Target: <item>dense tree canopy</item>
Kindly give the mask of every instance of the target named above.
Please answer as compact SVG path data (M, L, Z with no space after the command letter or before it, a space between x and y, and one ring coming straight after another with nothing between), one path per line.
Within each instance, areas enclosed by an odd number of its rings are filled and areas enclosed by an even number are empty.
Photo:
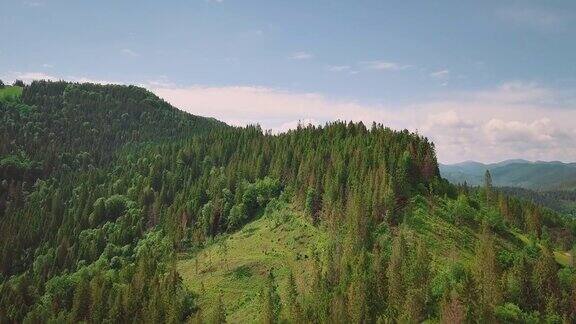
M531 202L499 194L488 182L485 188L454 187L439 177L434 146L427 138L407 131L395 131L378 124L334 122L321 127L304 126L276 136L255 126L234 129L216 121L183 113L139 87L36 81L25 88L18 102L0 101L0 245L0 322L93 321L177 322L207 316L222 323L227 313L221 297L213 315L202 313L196 302L197 294L184 287L175 267L176 252L201 248L220 234L232 232L262 215L267 207L287 200L304 213L310 223L329 232L331 247L317 257L313 296L300 296L294 282L287 282L289 294L280 298L274 276L269 273L261 292L262 321L371 322L395 319L414 323L430 318L449 322L458 319L505 320L509 318L574 320L576 279L571 268L557 265L552 250L571 248L574 240L574 222ZM470 254L447 259L430 251L443 237L423 235L423 220L429 216L460 227L468 234ZM512 232L527 238L528 244L512 238Z

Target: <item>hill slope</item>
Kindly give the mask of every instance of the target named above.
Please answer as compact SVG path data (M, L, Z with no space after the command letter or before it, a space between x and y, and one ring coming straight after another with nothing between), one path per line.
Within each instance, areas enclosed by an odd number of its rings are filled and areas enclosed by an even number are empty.
M138 88L45 83L37 93L25 88L20 102L4 104L0 117L11 124L3 130L13 140L3 147L13 164L23 162L24 168L14 169L1 181L0 264L0 322L215 322L257 319L264 322L409 322L434 321L456 322L460 320L488 322L573 321L575 317L576 276L570 259L576 222L531 202L506 196L490 187L476 189L457 187L440 178L433 145L426 137L377 125L368 128L361 123L334 122L321 127L301 127L278 136L263 132L259 127L233 128L179 112L160 102L149 106L151 94ZM87 165L68 161L68 151L98 157ZM59 138L44 149L40 144L53 135L33 132L37 124ZM31 184L29 170L42 164L41 178ZM88 122L97 132L86 131L69 120ZM28 119L30 111L47 119Z
M199 303L205 314L209 315L216 311L217 301L220 296L226 306L227 320L231 322L258 322L261 302L260 293L270 271L274 274L275 279L279 284L279 293L283 299L287 298L287 286L290 274L294 276L297 289L303 293L310 293L309 283L313 280L314 268L314 256L320 254L326 244L326 234L305 220L305 216L286 208L271 213L247 225L241 230L228 236L222 237L207 247L190 256L182 255L178 264L178 269L186 285L193 290L200 292Z
M146 90L133 86L82 84L62 82L36 81L22 89L17 87L5 88L3 92L16 88L20 89L21 99L0 100L0 136L4 139L0 144L0 156L12 157L23 165L38 163L38 173L45 176L61 167L72 170L102 163L108 161L116 149L128 144L183 138L224 124L211 119L194 116L178 110ZM6 179L11 176L5 172L1 173Z
M484 164L476 162L466 162L450 165L440 165L440 169L442 176L454 183L462 183L466 182L471 185L483 185L484 173L488 169L491 173L494 185L505 187L519 187L529 189L541 190L562 189L573 189L576 182L576 167L572 164L557 162L532 162L520 160L510 160L492 164Z

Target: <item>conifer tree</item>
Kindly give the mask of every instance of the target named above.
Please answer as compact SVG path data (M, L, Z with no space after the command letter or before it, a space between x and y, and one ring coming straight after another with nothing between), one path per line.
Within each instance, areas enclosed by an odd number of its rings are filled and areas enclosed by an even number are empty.
M493 190L492 185L492 178L490 173L489 170L487 170L485 171L484 180L484 188L487 202L490 203L492 199Z
M537 293L533 290L531 281L532 267L526 255L523 252L521 255L517 256L508 274L507 284L508 286L508 295L521 309L531 309L536 305L536 301L534 297Z
M576 244L574 244L570 250L570 265L572 268L576 268Z
M399 314L403 308L406 295L406 288L405 275L407 270L405 263L408 257L406 243L401 229L394 239L389 263L387 271L388 283L388 299L389 305L394 313Z
M90 288L88 280L84 277L82 277L79 283L76 287L74 294L72 309L72 317L74 321L79 321L86 320L88 317L91 303L90 298Z
M499 278L499 272L492 235L487 224L483 224L483 233L482 233L476 248L474 264L474 276L478 290L479 304L482 318L485 320L491 320L493 317L493 307L499 305L502 297Z
M540 311L545 311L552 314L558 305L559 299L558 301L559 286L557 274L558 266L551 251L548 247L543 246L539 257L534 265L534 268L532 274L532 283L535 289L538 293L536 299L538 302L538 307Z
M277 292L277 288L272 270L270 270L266 280L265 286L261 289L261 322L265 324L270 324L277 323L278 321L281 308L280 298Z
M378 314L384 312L384 307L387 303L388 293L388 283L386 270L387 262L383 253L379 247L375 247L373 260L374 282L375 287L374 288L375 291L373 301L374 301L373 306Z
M368 276L366 266L366 254L364 251L360 251L352 267L352 271L353 271L347 293L348 297L347 306L348 304L348 315L352 323L361 323L370 321L369 302L369 298L370 288L368 280Z
M220 292L215 306L210 320L210 323L219 324L226 323L226 312L223 301L222 300L222 292ZM201 320L201 314L199 319Z
M291 322L296 323L300 323L303 321L303 317L302 310L300 304L298 300L298 293L294 276L292 271L290 271L288 278L286 293L286 305L285 309L287 313L287 319Z

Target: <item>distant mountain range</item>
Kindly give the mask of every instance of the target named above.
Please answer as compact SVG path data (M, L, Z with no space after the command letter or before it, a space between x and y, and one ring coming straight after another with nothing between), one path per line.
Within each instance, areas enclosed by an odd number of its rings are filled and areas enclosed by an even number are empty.
M517 187L535 190L569 190L576 189L576 163L565 163L557 161L546 162L542 161L533 162L520 159L514 159L490 164L486 164L474 161L470 161L454 164L440 164L440 171L443 177L453 183L462 183L466 181L469 185L479 185L483 184L485 171L489 170L492 176L493 184L500 187Z

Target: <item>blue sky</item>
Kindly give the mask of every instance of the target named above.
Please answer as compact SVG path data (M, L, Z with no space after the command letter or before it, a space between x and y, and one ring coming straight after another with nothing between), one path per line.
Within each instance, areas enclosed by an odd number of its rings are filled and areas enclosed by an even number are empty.
M335 119L373 120L398 128L417 130L435 141L441 162L454 162L467 159L486 161L514 158L575 161L576 154L576 65L576 1L241 1L235 0L207 1L100 1L2 0L0 4L0 28L7 32L0 43L0 78L7 80L18 78L28 81L40 78L141 84L179 107L196 114L213 116L234 124L258 122L265 127L280 131L294 126L298 121L320 123Z

